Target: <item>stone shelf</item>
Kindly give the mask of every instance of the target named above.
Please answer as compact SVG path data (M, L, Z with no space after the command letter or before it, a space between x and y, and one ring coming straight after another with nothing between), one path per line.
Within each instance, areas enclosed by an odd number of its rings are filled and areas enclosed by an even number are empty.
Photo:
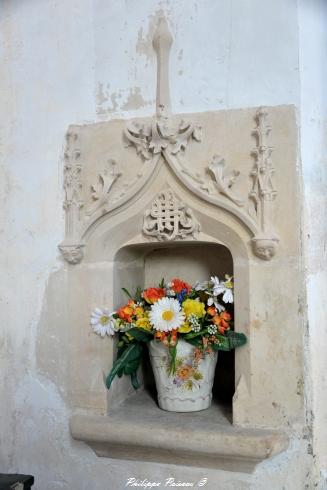
M134 395L107 416L81 413L75 414L71 417L70 428L73 438L84 442L92 448L98 456L127 460L148 461L228 470L242 472L252 472L257 464L287 449L289 442L288 436L282 432L270 430L241 428L232 426L228 412L215 404L209 409L200 412L186 413L165 412L159 409L156 403L147 392L141 392Z

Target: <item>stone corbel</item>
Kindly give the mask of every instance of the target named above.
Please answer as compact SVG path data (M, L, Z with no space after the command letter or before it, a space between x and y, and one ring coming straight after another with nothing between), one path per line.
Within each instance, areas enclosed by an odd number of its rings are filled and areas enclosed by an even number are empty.
M84 244L69 244L64 242L58 247L64 258L67 262L73 265L78 264L83 258L83 252Z
M273 180L274 168L271 157L273 149L268 143L268 139L271 129L267 122L267 112L264 108L260 108L256 114L256 118L257 126L253 132L257 140L257 144L252 153L255 159L255 164L251 174L253 181L253 185L249 196L254 202L255 211L259 222L260 230L252 239L254 253L263 260L271 260L276 253L279 240L273 231L272 216L273 202L277 195Z

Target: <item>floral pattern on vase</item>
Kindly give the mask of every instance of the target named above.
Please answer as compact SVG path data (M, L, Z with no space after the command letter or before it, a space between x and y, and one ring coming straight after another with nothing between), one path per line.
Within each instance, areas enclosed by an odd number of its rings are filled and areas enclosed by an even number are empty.
M170 363L169 352L166 346L161 343L154 341L150 342L150 358L153 370L157 388L159 407L166 411L185 412L203 410L209 408L212 398L212 388L217 358L217 352L199 359L194 356L194 347L190 344L180 339L177 345L176 370L174 373L170 373Z

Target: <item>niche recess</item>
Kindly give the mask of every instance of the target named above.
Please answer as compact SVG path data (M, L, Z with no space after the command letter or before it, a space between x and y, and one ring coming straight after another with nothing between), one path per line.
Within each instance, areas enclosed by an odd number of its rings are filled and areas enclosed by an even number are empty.
M213 276L223 278L225 273L233 276L233 262L231 254L225 246L218 244L199 242L176 242L174 243L153 243L129 246L119 250L115 257L115 266L114 273L115 279L114 304L116 309L126 301L126 297L121 288L126 287L131 291L135 291L137 287L145 288L158 284L162 278L169 280L175 277L182 278L193 285L197 281L204 281ZM223 404L226 411L232 412L232 397L234 393L235 380L234 373L234 352L226 353L220 352L219 357L219 363L217 364L213 394L214 400ZM146 377L149 390L153 389L152 377ZM148 362L145 367L149 369Z

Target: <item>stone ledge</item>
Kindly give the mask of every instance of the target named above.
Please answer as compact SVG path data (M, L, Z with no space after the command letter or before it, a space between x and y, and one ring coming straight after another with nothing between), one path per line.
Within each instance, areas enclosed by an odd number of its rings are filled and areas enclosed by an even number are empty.
M145 391L135 395L106 416L90 414L74 414L70 420L70 430L74 439L83 441L91 447L98 456L117 459L147 461L210 468L249 473L262 461L272 457L287 449L289 442L288 436L284 432L270 430L241 428L232 426L224 412L215 405L201 412L185 413L166 412L159 409L153 399Z

